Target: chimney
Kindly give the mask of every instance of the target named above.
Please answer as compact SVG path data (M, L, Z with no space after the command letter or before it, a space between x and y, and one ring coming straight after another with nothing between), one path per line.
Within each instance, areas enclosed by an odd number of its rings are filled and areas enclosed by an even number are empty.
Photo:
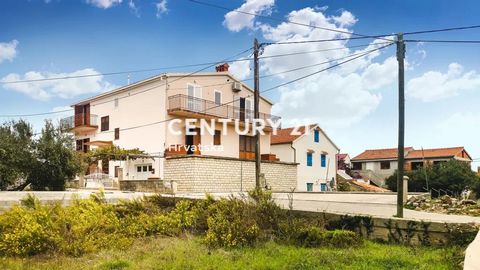
M215 67L216 68L216 72L228 72L229 66L229 64L227 63L223 63L225 64L221 64Z

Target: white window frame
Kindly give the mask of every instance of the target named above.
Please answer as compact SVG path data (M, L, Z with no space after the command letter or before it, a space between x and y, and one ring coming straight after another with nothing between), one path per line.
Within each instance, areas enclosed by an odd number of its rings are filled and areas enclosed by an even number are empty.
M214 101L216 105L221 105L223 101L223 94L222 92L218 90L214 90ZM217 93L220 94L220 101L218 104L216 101L216 95Z
M197 111L201 111L202 109L202 102L199 102L201 101L196 99L202 99L202 93L203 89L200 85L191 83L187 83L186 93L187 97L189 97L187 100L187 108L191 110ZM190 87L193 87L193 96L190 95L189 92ZM192 97L192 99L189 98Z

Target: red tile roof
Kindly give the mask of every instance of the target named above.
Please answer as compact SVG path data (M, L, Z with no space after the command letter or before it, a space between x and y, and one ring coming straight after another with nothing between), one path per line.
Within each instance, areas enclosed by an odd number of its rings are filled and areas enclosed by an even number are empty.
M408 159L431 158L441 158L458 156L461 157L462 151L465 151L467 157L466 158L472 159L463 147L439 148L416 150L411 147L405 147L405 158ZM397 159L397 148L392 148L388 149L376 149L366 150L362 153L351 159L354 161L366 160L389 159Z
M276 135L271 134L271 144L277 144L288 143L292 142L301 136L305 133L305 126L300 126L297 131L301 134L299 135L291 135L291 134L294 130L295 127L288 128L282 129L278 129ZM310 128L317 125L309 125L308 127Z
M366 150L362 153L353 158L352 157L352 161L360 160L364 160L385 159L397 159L398 155L398 153L397 148L390 148L386 149L376 149ZM414 149L411 147L407 147L406 146L405 151L410 151Z
M407 159L411 159L424 158L422 157L429 158L452 157L459 155L461 156L462 151L465 151L464 147L454 147L450 148L439 148L431 149L415 150L408 152L407 156L406 157Z

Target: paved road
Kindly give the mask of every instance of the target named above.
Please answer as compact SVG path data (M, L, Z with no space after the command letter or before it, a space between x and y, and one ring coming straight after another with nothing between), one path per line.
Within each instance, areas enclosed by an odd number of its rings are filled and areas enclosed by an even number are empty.
M396 214L396 194L348 193L337 193L333 194L317 193L294 193L293 198L293 208L297 210L338 213L343 214L368 215L377 217L390 218ZM418 220L442 222L465 223L475 222L480 224L480 217L476 217L430 213L404 209L404 217L413 220ZM66 191L64 192L28 192L33 194L44 202L60 200L67 204L75 193L79 198L87 198L96 191ZM152 193L110 191L105 191L105 197L108 202L113 203L124 200L140 198L144 196L152 195ZM7 208L14 204L18 204L19 201L27 196L27 192L4 192L0 192L0 210ZM283 207L288 208L288 198L286 193L275 193L273 196L276 202ZM206 194L200 193L191 193L187 194L179 194L175 195L192 198L204 198ZM214 197L228 197L232 193L213 193ZM234 195L240 196L240 192Z

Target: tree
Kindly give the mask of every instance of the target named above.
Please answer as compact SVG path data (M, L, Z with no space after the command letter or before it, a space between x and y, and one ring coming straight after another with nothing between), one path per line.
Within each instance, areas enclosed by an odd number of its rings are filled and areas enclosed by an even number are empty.
M75 177L81 170L81 165L79 157L74 150L73 145L73 140L72 136L62 131L61 127L55 127L51 121L47 120L39 138L34 144L34 159L30 167L31 170L27 180L32 186L33 190L64 190L66 181Z
M33 142L32 137L33 135L32 128L24 119L19 121L13 121L4 123L0 127L0 190L4 190L17 184L22 184L21 182L27 178L30 171L29 167L33 160Z
M404 174L409 177L408 187L408 191L413 192L425 192L426 185L428 178L428 185L429 189L440 189L450 191L451 193L458 194L462 192L466 188L473 188L479 185L480 181L477 175L471 169L470 164L456 160L450 160L450 161L434 165L430 165ZM386 179L386 184L392 191L396 191L397 172L393 175Z

